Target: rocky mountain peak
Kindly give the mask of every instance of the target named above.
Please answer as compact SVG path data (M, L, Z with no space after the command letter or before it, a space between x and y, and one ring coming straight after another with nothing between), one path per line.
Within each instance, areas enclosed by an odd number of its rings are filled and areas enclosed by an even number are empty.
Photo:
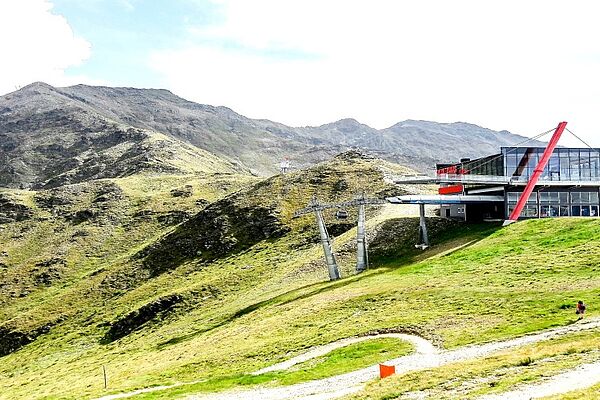
M500 146L521 142L524 138L505 132L497 132L470 124L407 120L386 129L374 129L350 117L316 127L297 128L266 120L250 119L226 107L217 107L188 101L167 90L80 85L56 89L42 82L37 82L0 98L0 185L35 187L61 175L60 182L74 182L70 175L95 178L140 171L131 164L152 159L153 168L173 170L172 159L179 158L189 160L174 169L181 170L181 165L204 165L198 170L214 170L225 165L230 172L232 164L258 175L269 175L277 172L281 159L288 156L298 168L307 167L350 149L372 152L389 161L405 164L422 171L432 170L436 162L452 162L464 157L472 158L497 153ZM212 162L195 159L201 153ZM114 169L114 162L122 163L122 168ZM91 175L84 172L90 168L95 170Z

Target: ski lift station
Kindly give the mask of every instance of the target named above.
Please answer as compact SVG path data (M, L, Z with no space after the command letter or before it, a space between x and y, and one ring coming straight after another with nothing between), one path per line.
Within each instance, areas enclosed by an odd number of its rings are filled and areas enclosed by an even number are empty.
M520 218L538 218L572 216L583 217L595 217L599 216L600 164L600 149L592 148L582 141L587 147L575 148L556 147L558 140L566 127L566 122L561 122L555 129L551 139L546 147L527 147L526 142L534 140L550 132L545 132L519 145L500 148L500 153L476 159L464 159L456 163L436 165L437 173L436 177L397 177L394 182L401 184L414 183L438 183L439 187L437 195L423 195L391 197L387 200L393 203L410 204L439 204L441 216L469 221L498 220L514 221Z
M468 221L504 220L505 225L522 218L571 217L595 217L599 216L600 178L600 149L591 147L582 141L586 147L576 148L555 147L566 128L566 122L561 122L557 127L514 146L500 148L500 153L476 159L462 159L459 163L436 164L437 173L435 177L421 176L407 176L394 178L396 184L439 184L438 194L422 195L406 195L381 199L372 199L363 194L350 201L336 204L322 204L314 197L306 208L296 211L295 217L310 213L315 215L331 280L339 279L340 275L331 240L322 215L323 210L337 208L336 219L348 219L347 207L358 207L356 272L360 273L368 268L368 252L365 231L365 206L379 206L387 202L395 204L419 204L419 227L417 248L426 249L429 245L425 212L425 204L440 206L440 216ZM546 147L526 147L526 143L540 138L551 131L555 131Z

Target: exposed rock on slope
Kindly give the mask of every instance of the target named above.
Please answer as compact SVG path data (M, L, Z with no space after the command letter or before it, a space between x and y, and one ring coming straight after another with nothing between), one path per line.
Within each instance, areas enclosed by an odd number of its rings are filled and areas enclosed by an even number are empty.
M280 237L290 230L281 222L275 209L260 206L248 207L241 207L235 203L237 198L233 197L212 204L178 227L174 233L170 234L158 243L140 253L139 257L145 257L145 264L153 274L158 274L171 267L184 261L199 258L209 261L227 254L243 250L262 240Z
M300 222L292 222L292 214L298 209L304 207L314 193L323 201L334 202L348 200L362 191L382 198L386 196L401 194L402 190L395 186L385 182L385 173L393 173L408 172L409 170L372 157L356 151L350 151L339 155L332 160L302 171L272 177L258 183L248 190L234 194L210 205L182 224L162 239L138 253L138 257L143 258L144 266L155 275L177 267L183 262L195 259L209 261L242 251L263 240L279 238L287 233ZM350 224L334 224L330 226L332 235L340 234L354 226Z
M110 328L106 334L104 340L106 342L110 342L121 338L140 328L146 323L156 318L169 312L174 306L183 301L183 296L175 294L168 296L162 297L141 307L141 308L130 313L111 324Z
M27 332L23 332L16 330L10 330L4 327L0 327L0 357L7 355L34 341L38 336L49 332L52 326L50 323Z
M0 193L0 224L8 223L12 222L21 221L31 218L33 212L30 208L25 205L20 203L16 200L6 193Z
M36 83L0 98L0 187L55 187L66 184L82 182L94 179L128 176L142 171L175 173L186 172L241 172L240 168L199 148L151 130L135 128L111 119L97 111L79 98L42 83Z

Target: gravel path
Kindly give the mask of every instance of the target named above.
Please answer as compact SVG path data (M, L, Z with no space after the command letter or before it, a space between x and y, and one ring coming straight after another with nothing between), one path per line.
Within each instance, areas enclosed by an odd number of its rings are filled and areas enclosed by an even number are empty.
M334 350L356 343L377 338L397 338L411 343L415 348L415 354L430 354L437 353L438 350L427 340L417 336L397 333L391 333L387 334L382 334L348 338L320 346L314 347L307 352L283 362L275 364L252 373L252 375L257 375L269 372L285 370L295 365L324 355Z
M553 395L568 393L568 392L587 388L600 382L600 361L592 363L584 364L570 371L556 375L543 382L521 386L514 390L496 395L488 395L477 398L479 400L527 400L540 398Z
M240 390L218 393L189 396L187 400L281 400L286 399L321 400L337 398L361 390L365 383L378 377L378 365L329 378L282 387L262 388L250 390ZM453 350L416 354L405 356L388 361L386 364L395 366L398 374L440 366L455 362L470 360L483 357L495 352L527 345L571 333L587 330L600 328L600 317L568 326L550 329L536 334L532 334L509 340L479 345L468 346ZM330 346L335 348L342 347L348 344L340 344L340 340L338 347ZM588 380L587 387L593 384ZM573 390L569 385L569 390Z
M549 329L545 331L508 340L468 346L453 350L439 350L428 341L418 336L403 334L386 334L349 338L314 348L303 354L288 360L257 371L254 374L283 370L302 362L324 355L333 350L358 342L375 338L392 337L408 341L415 346L415 353L388 361L386 365L394 365L398 374L446 365L450 363L481 358L498 351L519 347L576 332L600 328L600 318L595 318L564 327ZM257 388L249 390L237 390L188 396L188 400L281 400L285 399L320 400L332 399L360 391L368 381L375 379L379 376L378 364L363 369L332 377L288 386ZM529 385L501 395L497 397L485 397L481 400L490 400L505 399L510 400L535 398L531 393L544 393L544 396L561 393L591 386L600 380L600 363L583 365L572 372L561 374L546 382L535 385ZM105 396L96 400L109 400L128 397L143 393L185 385L186 382L174 385L149 388L127 393ZM576 370L588 377L580 379L574 377Z

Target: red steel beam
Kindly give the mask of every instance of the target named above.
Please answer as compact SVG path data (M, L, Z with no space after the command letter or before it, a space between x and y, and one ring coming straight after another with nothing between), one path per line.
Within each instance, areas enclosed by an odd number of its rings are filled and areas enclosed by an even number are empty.
M557 127L545 150L528 182L515 208L506 222L509 223L516 221L519 217L533 190L536 185L538 180L551 156L568 122L560 122Z

